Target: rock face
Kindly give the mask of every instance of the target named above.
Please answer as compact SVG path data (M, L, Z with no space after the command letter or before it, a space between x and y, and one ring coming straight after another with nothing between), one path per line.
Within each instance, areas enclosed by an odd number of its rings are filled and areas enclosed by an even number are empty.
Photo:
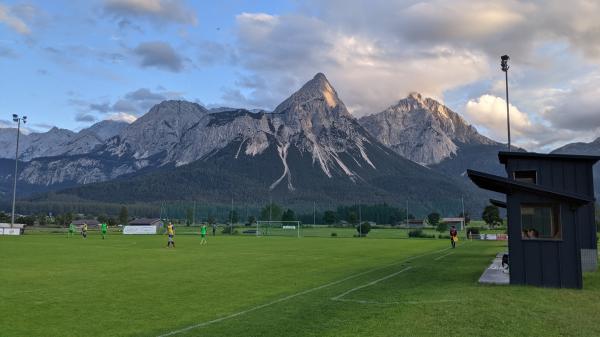
M472 145L498 145L498 143L479 134L475 128L467 123L462 117L445 106L430 98L425 98L417 93L412 93L406 98L401 100L396 104L379 113L363 117L359 121L365 128L381 142L406 158L424 165L437 164L445 159L456 155L461 145L465 144Z
M44 133L35 133L27 134L21 133L19 144L19 160L26 161L30 161L37 158L85 154L93 152L95 149L104 144L106 140L116 135L129 124L115 121L102 121L91 126L76 133L72 131L55 127ZM15 155L16 143L16 128L8 128L6 129L0 129L0 158L13 159Z

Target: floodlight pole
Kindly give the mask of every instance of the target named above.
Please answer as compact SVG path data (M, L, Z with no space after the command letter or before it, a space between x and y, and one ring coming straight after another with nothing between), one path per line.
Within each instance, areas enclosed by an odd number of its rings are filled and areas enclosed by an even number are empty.
M510 125L509 104L508 78L508 68L509 70L508 60L510 59L508 55L504 55L502 56L501 57L501 68L504 73L505 71L505 76L506 98L507 120L508 143L508 152L512 151L511 150L511 144Z
M362 237L362 218L361 207L361 203L359 200L359 237Z
M15 219L16 192L17 179L18 167L19 142L20 136L20 127L21 121L26 124L27 116L20 117L16 114L13 114L13 121L17 123L17 139L16 143L15 166L14 177L13 190L12 209L11 224L11 228L14 227Z
M464 196L461 196L462 212L462 218L463 216L462 225L462 230L464 230L466 226L466 217L464 205Z

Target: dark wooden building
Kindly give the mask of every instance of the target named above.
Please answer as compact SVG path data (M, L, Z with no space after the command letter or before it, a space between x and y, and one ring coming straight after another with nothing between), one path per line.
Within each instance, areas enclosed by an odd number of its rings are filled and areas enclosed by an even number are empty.
M510 283L550 287L575 288L582 288L582 271L594 271L597 267L597 247L594 211L593 166L600 158L595 156L544 154L520 152L499 152L499 161L505 165L508 178L471 170L467 172L472 181L481 188L505 194L506 202L492 200L493 204L507 207L510 267Z

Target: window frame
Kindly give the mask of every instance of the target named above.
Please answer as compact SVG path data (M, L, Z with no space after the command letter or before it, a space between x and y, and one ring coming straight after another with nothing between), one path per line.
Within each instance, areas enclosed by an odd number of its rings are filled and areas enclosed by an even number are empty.
M534 172L533 181L534 179L533 184L537 184L538 182L538 174L537 170L514 170L512 174L514 182L515 181L527 183L532 183L530 182L521 180L516 177L517 173L529 173Z
M532 202L522 202L519 206L519 216L521 237L521 241L532 241L530 242L547 241L558 242L563 241L563 225L561 219L561 208L559 203L544 202L540 203ZM557 238L546 237L540 238L527 238L523 237L523 214L522 209L523 207L538 208L551 208L551 215L553 223L558 224L558 231L559 237Z

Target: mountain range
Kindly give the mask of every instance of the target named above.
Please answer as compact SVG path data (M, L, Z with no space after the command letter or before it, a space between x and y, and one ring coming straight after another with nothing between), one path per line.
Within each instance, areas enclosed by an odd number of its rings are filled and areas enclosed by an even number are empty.
M198 104L184 101L165 101L156 105L133 123L104 121L77 133L55 128L45 133L23 135L19 187L22 196L34 201L61 200L116 203L155 202L167 200L195 200L208 203L224 203L233 198L240 201L262 203L270 198L292 205L307 206L315 201L334 205L361 202L403 203L407 200L422 210L454 211L461 196L475 209L482 207L487 197L463 176L467 168L472 167L498 173L504 171L497 158L497 152L506 146L481 135L459 115L435 100L413 93L381 112L357 119L350 113L325 75L319 73L271 112L228 108L207 109ZM7 197L12 177L10 168L13 164L15 129L0 129L0 143L6 152L0 151L1 192Z

